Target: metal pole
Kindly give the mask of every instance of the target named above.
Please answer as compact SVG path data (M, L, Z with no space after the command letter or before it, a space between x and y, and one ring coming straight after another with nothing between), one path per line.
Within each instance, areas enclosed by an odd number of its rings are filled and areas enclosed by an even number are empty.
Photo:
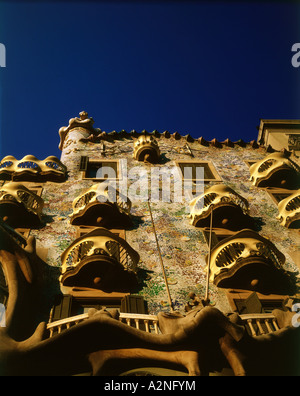
M151 209L150 202L148 199L148 204L150 215L154 233L155 238L159 256L162 270L163 275L167 291L168 296L168 300L171 308L171 311L174 311L173 306L173 305L170 293L164 266L163 262L159 245L157 236L154 222Z
M207 274L206 285L206 289L205 300L204 300L208 305L209 301L209 287L210 269L211 249L212 230L213 210L213 207L211 211L210 226L209 243L208 263Z

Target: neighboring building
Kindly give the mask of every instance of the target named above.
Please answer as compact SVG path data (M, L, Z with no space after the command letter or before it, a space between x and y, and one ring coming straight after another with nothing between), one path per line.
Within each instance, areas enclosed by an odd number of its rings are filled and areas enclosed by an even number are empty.
M278 151L285 149L289 151L294 152L299 158L300 150L300 120L266 120L262 119L260 123L258 137L258 142L265 147L268 148L268 147Z
M107 133L93 127L94 121L83 111L78 118L71 119L68 126L59 129L61 159L51 156L42 161L31 155L19 160L7 155L0 163L0 178L4 181L0 191L0 216L7 225L18 230L25 237L36 236L38 254L48 265L49 288L44 291L45 301L55 301L50 313L49 329L53 338L66 321L56 322L79 315L84 315L71 320L67 327L86 317L89 309L105 307L108 311L118 309L124 322L152 332L159 332L157 316L158 312L185 314L208 303L224 313L236 312L240 315L252 315L254 323L247 321L251 316L244 316L249 334L276 331L278 326L271 313L273 309L290 307L299 301L297 278L300 266L299 251L300 240L299 121L262 120L257 142L204 140L169 132L125 131ZM6 304L8 293L3 274L0 273L1 303ZM264 314L261 324L257 322L255 314ZM164 374L162 367L149 372ZM172 366L165 363L163 367L171 370ZM208 262L210 271L207 278Z

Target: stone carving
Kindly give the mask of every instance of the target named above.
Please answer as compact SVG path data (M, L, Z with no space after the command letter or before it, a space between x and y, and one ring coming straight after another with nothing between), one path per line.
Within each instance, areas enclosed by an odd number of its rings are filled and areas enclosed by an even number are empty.
M42 198L21 184L12 182L6 184L0 188L0 215L5 222L11 226L17 228L35 227L41 224L41 218L44 202Z
M93 135L97 135L102 131L98 128L93 128L94 121L92 117L88 117L88 113L85 111L83 111L79 113L79 117L71 118L69 121L69 125L66 127L61 127L59 130L60 141L59 145L59 149L62 150L64 145L64 142L69 131L76 128L77 129L82 129L89 132L89 134Z
M102 182L94 185L73 201L73 211L70 222L74 225L99 226L109 228L127 228L133 225L130 217L131 201L106 182Z
M280 201L278 204L279 215L277 217L278 221L279 219L282 225L288 228L300 228L299 226L300 220L300 190L297 191L286 198Z
M193 199L190 203L190 212L191 224L197 227L204 228L210 226L210 216L213 209L213 228L223 228L235 231L245 228L254 228L255 226L254 222L249 215L249 205L246 199L244 198L229 187L223 184L219 184L208 188L206 190L202 195Z
M288 146L289 150L300 150L300 134L289 134L288 137Z
M275 246L272 242L253 231L245 229L219 242L211 251L210 270L210 280L219 287L234 288L259 291L266 294L270 293L285 294L292 289L291 279L283 268L285 261L285 257Z
M299 188L300 182L300 167L283 152L274 152L262 160L250 166L249 170L251 175L250 180L255 186L260 187L278 187L291 189L295 189Z
M188 295L189 300L185 307L185 311L188 312L189 312L193 309L200 308L205 308L203 307L207 305L207 303L193 292L190 292Z
M158 163L160 156L160 152L158 144L154 137L150 135L142 135L138 137L140 138L135 139L134 142L134 151L133 156L135 160L151 163Z
M9 296L6 308L6 327L0 327L0 374L13 376L20 375L71 375L91 371L95 375L105 375L107 364L111 363L116 375L133 367L139 367L152 364L169 367L174 364L192 375L204 375L224 367L231 367L235 375L299 375L299 358L300 352L298 348L300 329L290 325L292 314L281 311L274 314L282 328L274 333L252 337L248 335L238 315L226 316L216 308L208 307L193 310L185 316L177 313L172 314L162 313L158 315L159 324L162 334L151 334L128 326L106 311L93 311L88 319L51 338L47 338L46 323L41 321L41 298L44 287L43 268L46 264L36 255L34 238L30 238L24 250L7 231L5 224L0 224L0 259L8 286Z

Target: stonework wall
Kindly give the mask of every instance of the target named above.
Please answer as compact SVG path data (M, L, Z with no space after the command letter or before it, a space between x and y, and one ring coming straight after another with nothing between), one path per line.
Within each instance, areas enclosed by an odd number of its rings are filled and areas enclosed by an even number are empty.
M176 160L195 160L212 161L223 182L247 199L250 205L250 215L258 220L261 225L260 235L270 239L286 257L286 269L290 271L298 271L297 263L292 259L299 246L299 232L283 228L275 217L278 213L276 205L266 191L253 186L249 179L249 165L244 161L258 161L266 156L265 148L255 148L248 144L244 147L235 143L233 148L225 145L221 148L210 145L204 146L197 141L187 142L194 156L193 159L186 147L187 141L183 136L177 140L174 136L166 137L156 137L162 156L162 163L152 166L159 167L174 167ZM48 250L47 261L50 266L60 267L61 263L60 256L63 252L76 237L77 227L70 225L69 218L72 212L72 201L94 184L92 180L82 180L82 174L79 170L80 156L88 156L92 159L126 159L128 168L135 166L145 167L150 170L150 166L133 160L133 141L131 137L117 137L97 143L78 141L82 138L86 138L84 131L74 129L69 132L64 143L61 160L68 167L68 178L65 183L45 183L42 196L45 202L44 213L45 227L38 230L32 230L30 235L35 235L39 244ZM205 258L208 253L208 247L201 231L190 224L187 210L188 200L181 203L151 202L152 211L170 290L175 309L183 312L188 293L192 291L204 298L206 281ZM132 202L133 229L126 231L126 240L140 254L139 271L141 289L138 293L147 299L150 315L162 311L169 311L168 300L151 221L147 202ZM210 297L213 303L224 312L231 310L223 290L210 285ZM102 142L105 146L105 156L103 156ZM207 186L215 183L211 182Z

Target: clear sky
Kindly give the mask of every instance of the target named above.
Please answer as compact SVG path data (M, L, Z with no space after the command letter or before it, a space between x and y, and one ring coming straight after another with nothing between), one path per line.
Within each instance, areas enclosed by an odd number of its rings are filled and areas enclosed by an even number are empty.
M107 132L124 130L171 131L211 140L212 138L250 141L256 138L260 119L300 119L300 69L292 66L292 45L300 41L300 6L298 2L176 1L25 1L0 1L0 42L6 47L6 68L0 68L0 147L1 157L10 154L20 159L28 153L42 159L49 155L60 156L58 130L81 111L86 110L95 120L94 126Z

